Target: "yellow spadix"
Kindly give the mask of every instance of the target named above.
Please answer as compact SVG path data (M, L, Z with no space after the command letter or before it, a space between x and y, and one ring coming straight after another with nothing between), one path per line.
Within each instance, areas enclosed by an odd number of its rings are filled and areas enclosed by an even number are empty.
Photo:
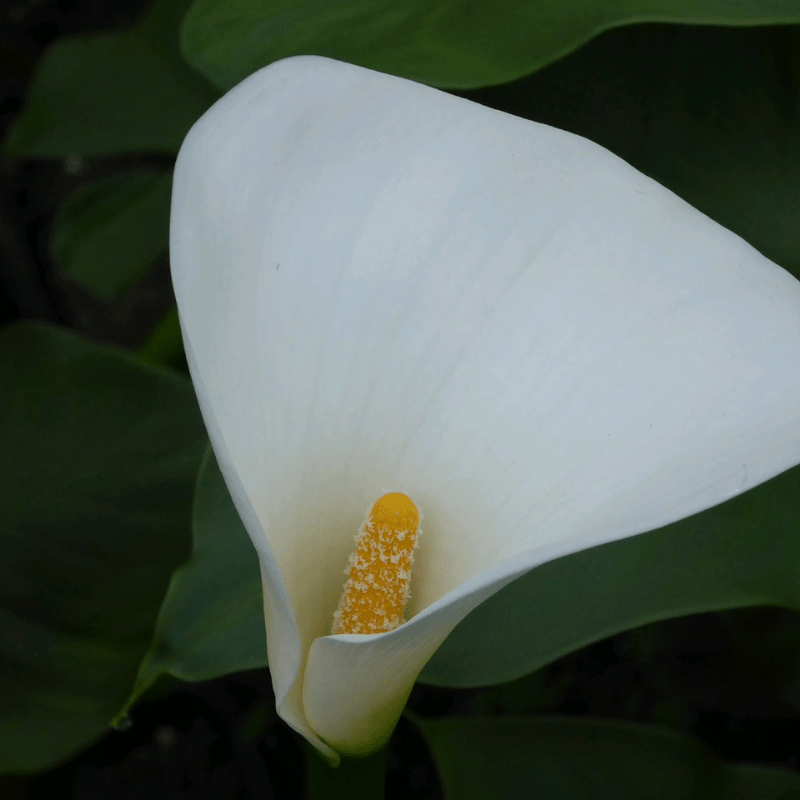
M393 630L401 624L404 607L408 598L414 549L417 543L419 527L419 512L412 500L404 493L393 492L384 495L376 501L358 535L356 549L350 559L348 576L339 606L335 614L331 634L370 634Z

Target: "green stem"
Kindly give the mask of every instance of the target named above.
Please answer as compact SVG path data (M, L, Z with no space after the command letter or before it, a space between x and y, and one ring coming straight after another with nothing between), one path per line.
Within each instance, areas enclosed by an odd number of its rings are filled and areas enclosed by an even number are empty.
M363 759L342 758L339 768L331 768L311 745L307 745L307 764L308 800L384 800L386 748Z

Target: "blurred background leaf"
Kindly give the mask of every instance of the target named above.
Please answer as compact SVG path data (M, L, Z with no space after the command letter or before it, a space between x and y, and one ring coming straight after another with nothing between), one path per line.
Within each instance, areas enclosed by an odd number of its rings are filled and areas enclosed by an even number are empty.
M723 25L746 25L800 22L800 7L795 0L636 0L540 0L536 3L500 0L490 4L456 0L443 4L420 0L336 0L195 0L185 19L181 36L181 47L187 60L218 86L227 89L261 67L281 58L303 54L322 55L445 88L463 89L497 84L520 78L569 53L602 31L618 26L649 21Z
M455 800L487 800L530 797L551 800L732 800L777 800L789 791L800 791L800 775L783 770L752 765L727 764L714 756L698 739L666 729L604 720L558 718L468 718L418 721L443 777L446 797Z
M800 660L800 613L773 607L756 607L710 612L668 619L625 631L575 651L518 680L481 688L444 690L417 683L410 704L422 716L575 715L633 721L667 727L699 736L719 755L730 760L769 763L796 769L800 720L797 691ZM450 697L449 703L442 705L442 697Z
M51 251L55 261L73 281L96 296L106 299L117 298L144 276L167 253L171 183L171 173L151 170L122 173L84 185L68 197L60 207L54 221L51 239Z
M267 666L267 656L260 569L254 547L233 505L213 453L209 447L199 474L193 512L193 546L190 560L175 572L160 612L151 648L143 662L128 707L164 673L188 681L201 681L233 672Z
M7 155L34 157L64 157L74 153L104 155L133 151L175 153L191 125L218 96L205 80L182 61L178 47L178 26L191 0L155 0L142 20L129 31L75 36L56 41L40 61L28 89L24 110L12 126L5 144Z
M0 772L29 772L43 769L69 757L103 734L128 694L149 642L172 571L188 556L190 512L196 472L207 441L190 383L176 374L144 365L134 357L57 330L25 323L7 327L0 334L0 509L0 673Z
M139 348L137 352L140 358L150 363L186 370L186 363L178 312L175 304L162 318Z

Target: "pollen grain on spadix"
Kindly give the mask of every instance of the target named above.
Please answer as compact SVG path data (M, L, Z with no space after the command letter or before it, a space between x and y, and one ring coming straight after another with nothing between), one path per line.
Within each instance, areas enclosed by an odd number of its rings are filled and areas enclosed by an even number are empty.
M356 548L350 559L348 576L338 608L334 613L331 634L372 634L393 630L403 622L403 610L408 599L414 550L418 541L420 515L416 506L406 494L393 492L384 495L376 501L358 535Z

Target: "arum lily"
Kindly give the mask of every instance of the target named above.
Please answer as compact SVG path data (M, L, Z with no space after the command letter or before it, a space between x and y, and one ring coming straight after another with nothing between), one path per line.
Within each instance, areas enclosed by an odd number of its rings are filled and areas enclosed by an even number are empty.
M800 284L744 242L599 146L568 133L501 113L414 83L321 58L299 57L276 63L248 78L219 101L192 129L181 150L175 174L171 239L172 269L190 369L215 453L261 563L269 660L279 714L335 764L340 754L367 754L387 741L419 670L458 622L482 601L520 575L553 558L656 528L725 500L800 461ZM422 515L405 621L387 632L330 634L355 536L374 501L386 492L402 492Z

